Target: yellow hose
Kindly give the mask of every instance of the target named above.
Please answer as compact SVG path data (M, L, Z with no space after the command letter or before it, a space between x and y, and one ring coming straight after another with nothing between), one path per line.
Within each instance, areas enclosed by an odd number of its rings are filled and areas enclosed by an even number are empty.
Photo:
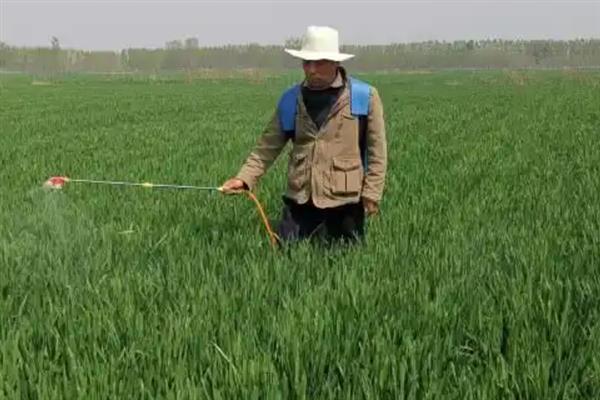
M254 203L260 215L268 235L270 240L270 242L273 248L277 248L277 244L280 239L278 235L274 232L269 222L265 212L261 204L255 195L251 191L245 190L244 192Z

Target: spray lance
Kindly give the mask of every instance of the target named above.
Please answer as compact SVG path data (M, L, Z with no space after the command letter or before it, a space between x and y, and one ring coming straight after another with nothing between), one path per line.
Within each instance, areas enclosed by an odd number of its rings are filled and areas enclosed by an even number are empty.
M85 184L118 186L135 187L139 187L151 189L195 190L200 191L214 191L223 192L223 187L205 186L182 185L168 184L158 184L147 182L135 182L115 181L84 179L75 179L64 176L54 176L45 181L44 188L54 190L60 190L64 188L67 183ZM248 190L242 191L253 201L261 217L272 246L276 247L279 238L272 229L265 212L262 206L254 194Z

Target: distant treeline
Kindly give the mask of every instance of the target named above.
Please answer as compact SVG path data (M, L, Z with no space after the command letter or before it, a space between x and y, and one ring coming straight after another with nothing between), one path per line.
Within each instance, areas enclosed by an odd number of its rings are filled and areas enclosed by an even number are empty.
M71 72L142 72L153 73L202 69L259 69L280 70L300 67L299 62L282 51L284 47L299 48L299 39L288 40L284 46L250 44L246 45L231 45L219 47L199 47L197 40L171 41L162 49L128 49L117 52L62 49L57 39L53 38L51 46L38 48L17 48L0 42L0 70L48 74ZM572 67L600 67L600 39L579 39L566 41L540 40L491 40L442 42L436 41L402 44L378 45L345 45L341 50L357 56L346 64L355 71L467 68L549 68Z

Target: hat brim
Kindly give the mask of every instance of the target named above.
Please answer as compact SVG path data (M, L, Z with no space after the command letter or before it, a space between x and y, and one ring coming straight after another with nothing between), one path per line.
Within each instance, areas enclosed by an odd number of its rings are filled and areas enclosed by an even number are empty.
M355 56L351 54L328 52L314 52L298 50L288 49L284 49L285 52L297 58L304 60L312 61L324 59L339 62L344 61L350 59Z

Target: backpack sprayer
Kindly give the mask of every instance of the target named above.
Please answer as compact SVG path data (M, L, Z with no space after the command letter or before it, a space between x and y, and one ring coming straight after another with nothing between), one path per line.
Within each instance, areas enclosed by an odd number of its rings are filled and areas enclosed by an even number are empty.
M164 189L185 190L214 191L223 192L222 187L206 186L179 185L171 184L158 184L147 182L136 182L114 181L101 180L81 179L75 179L64 176L56 176L48 179L44 184L44 188L55 190L63 189L67 183L73 183L94 184L118 186L136 187ZM279 238L275 232L273 231L262 206L255 195L250 190L243 190L242 192L253 201L260 215L270 240L271 246L276 247Z

